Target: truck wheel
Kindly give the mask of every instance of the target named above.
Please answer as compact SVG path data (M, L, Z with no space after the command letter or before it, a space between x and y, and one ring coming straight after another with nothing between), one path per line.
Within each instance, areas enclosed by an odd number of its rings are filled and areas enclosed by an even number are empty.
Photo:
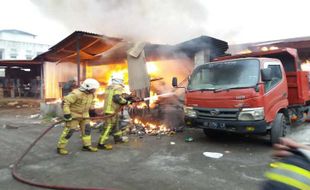
M213 130L207 129L203 129L204 133L207 137L213 138L214 137L218 137L220 134L220 132Z
M286 124L285 123L285 119L283 113L278 113L276 116L275 120L272 122L271 127L270 136L270 140L271 144L274 144L278 142L280 137L283 137L285 135L284 128Z

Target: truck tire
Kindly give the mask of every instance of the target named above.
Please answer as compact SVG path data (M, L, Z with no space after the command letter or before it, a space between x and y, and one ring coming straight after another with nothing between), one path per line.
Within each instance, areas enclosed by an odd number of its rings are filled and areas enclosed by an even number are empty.
M272 122L271 127L270 136L270 140L271 144L273 144L278 143L279 139L285 135L285 129L286 131L285 124L285 118L283 114L284 113L278 113L276 116L275 120Z

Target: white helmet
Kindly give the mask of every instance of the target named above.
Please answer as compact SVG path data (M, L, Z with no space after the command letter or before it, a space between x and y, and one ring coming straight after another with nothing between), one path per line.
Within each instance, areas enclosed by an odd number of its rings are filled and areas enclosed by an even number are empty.
M111 77L111 80L112 84L123 84L124 80L124 75L121 73L113 73Z
M99 82L97 80L90 78L89 78L84 81L83 82L81 85L80 89L83 91L89 91L93 89L98 89L100 86Z

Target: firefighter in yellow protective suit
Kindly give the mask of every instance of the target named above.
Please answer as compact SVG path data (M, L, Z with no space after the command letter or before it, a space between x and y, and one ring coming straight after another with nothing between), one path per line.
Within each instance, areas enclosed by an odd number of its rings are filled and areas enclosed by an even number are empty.
M90 78L85 80L82 84L79 89L74 89L71 93L64 97L64 102L63 109L65 122L65 126L63 131L60 136L57 146L57 152L62 155L67 155L69 150L66 150L66 146L70 137L71 137L74 132L79 126L81 131L82 137L83 146L82 150L87 151L93 152L97 152L97 148L91 146L91 129L89 117L93 117L96 116L94 105L94 100L95 96L94 93L100 86L98 81Z
M106 144L106 142L109 138L110 133L112 133L114 140L115 143L123 143L128 141L127 137L123 136L122 132L119 128L118 123L119 125L119 117L118 113L117 113L122 105L126 105L130 103L130 96L125 93L124 83L123 85L124 80L123 75L118 74L114 74L111 78L111 85L108 86L105 91L105 96L103 112L106 115L111 115L115 114L114 116L106 120L104 127L99 139L98 146L99 149L111 150L112 149L112 145L110 144Z

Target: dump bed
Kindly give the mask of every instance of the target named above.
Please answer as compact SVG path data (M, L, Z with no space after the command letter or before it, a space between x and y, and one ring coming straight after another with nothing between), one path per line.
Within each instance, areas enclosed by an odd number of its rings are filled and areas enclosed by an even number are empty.
M279 59L282 63L285 70L287 79L288 87L288 97L289 105L303 105L307 103L310 99L310 93L309 88L310 84L308 75L310 74L306 71L301 71L301 65L296 49L288 48L273 50L268 51L256 52L245 54L234 55L230 56L221 57L214 59L217 61L222 60L226 60L239 58L252 57L257 57L274 58Z

